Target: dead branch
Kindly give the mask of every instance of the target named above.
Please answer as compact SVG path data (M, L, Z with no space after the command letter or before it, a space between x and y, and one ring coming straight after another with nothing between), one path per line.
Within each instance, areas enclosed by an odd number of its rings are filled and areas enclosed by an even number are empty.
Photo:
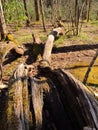
M54 41L61 35L63 34L63 29L60 27L56 28L55 27L49 35L45 45L43 56L43 62L44 60L49 62L50 64L51 58L51 53L53 46ZM47 66L49 65L48 63Z

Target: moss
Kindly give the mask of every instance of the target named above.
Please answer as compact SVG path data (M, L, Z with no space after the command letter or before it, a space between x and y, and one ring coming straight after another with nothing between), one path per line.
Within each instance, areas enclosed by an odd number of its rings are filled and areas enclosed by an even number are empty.
M18 41L16 39L15 40L11 34L8 34L6 37L7 42L8 41L12 41L15 45L19 45Z
M83 81L84 77L89 65L89 63L88 63L82 62L84 63L78 63L74 64L69 67L68 67L73 75L80 80ZM92 68L90 73L89 74L88 81L87 79L87 84L91 84L96 87L97 85L98 87L98 66L96 65L98 61L98 59L95 63L95 64Z

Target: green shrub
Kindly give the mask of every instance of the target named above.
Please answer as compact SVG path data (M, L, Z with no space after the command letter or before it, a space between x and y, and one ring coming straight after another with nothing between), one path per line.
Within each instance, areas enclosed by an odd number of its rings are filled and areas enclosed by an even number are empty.
M22 1L20 0L10 0L6 2L5 2L3 6L4 8L4 14L6 22L7 23L14 23L15 26L20 26L27 18L25 15L24 6Z

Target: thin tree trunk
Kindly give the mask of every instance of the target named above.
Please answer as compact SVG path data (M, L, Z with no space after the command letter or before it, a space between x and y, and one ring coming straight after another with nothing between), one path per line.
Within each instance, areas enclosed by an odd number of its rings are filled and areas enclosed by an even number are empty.
M87 22L89 22L89 18L90 6L90 0L86 0L87 4L86 2L87 6L87 11L86 16Z
M57 8L58 8L57 4L57 0L52 0L52 24L54 27L56 22L57 16Z
M40 19L39 9L38 4L38 0L34 0L35 12L36 17L36 21L39 21Z
M0 1L0 27L1 39L2 40L6 38L7 32L5 21L4 14L3 15L3 10L1 0Z
M27 9L27 7L26 0L23 0L25 12L26 17L27 17L26 24L28 27L30 23L29 16Z
M78 35L78 31L79 21L79 13L78 0L75 0L75 29L76 27L75 31L75 35Z
M44 31L46 32L45 20L43 7L43 0L40 0L40 10L42 18L42 22Z

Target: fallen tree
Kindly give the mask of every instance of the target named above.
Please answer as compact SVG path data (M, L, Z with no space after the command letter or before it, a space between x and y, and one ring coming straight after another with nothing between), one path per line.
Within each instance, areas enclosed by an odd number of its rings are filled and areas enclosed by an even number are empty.
M29 68L29 66L22 64L18 66L10 80L9 86L9 91L8 104L6 112L6 118L3 118L2 122L7 122L1 127L5 130L25 130L34 129L39 130L43 129L44 130L48 129L51 130L51 129L62 130L68 129L69 130L82 130L89 129L87 130L93 129L97 130L98 128L98 102L95 98L93 94L79 81L76 79L69 73L63 70L59 69L55 70L51 70L51 68L39 68L39 75L38 77L34 76L34 77L28 75L32 69L34 70L33 66Z
M7 130L28 130L32 129L37 130L66 130L64 129L71 130L92 130L90 129L97 130L98 128L98 101L95 99L94 94L89 91L90 90L69 73L67 71L60 69L52 70L50 65L51 61L50 62L51 56L51 52L55 38L60 34L55 30L50 33L46 42L42 59L37 67L36 69L36 67L32 65L20 64L13 73L13 74L9 81L9 94L7 98L8 102L7 101L5 112L2 113L2 117L6 117L0 120L0 129ZM52 42L50 38L50 37L52 37ZM48 48L47 46L49 46L49 50Z

